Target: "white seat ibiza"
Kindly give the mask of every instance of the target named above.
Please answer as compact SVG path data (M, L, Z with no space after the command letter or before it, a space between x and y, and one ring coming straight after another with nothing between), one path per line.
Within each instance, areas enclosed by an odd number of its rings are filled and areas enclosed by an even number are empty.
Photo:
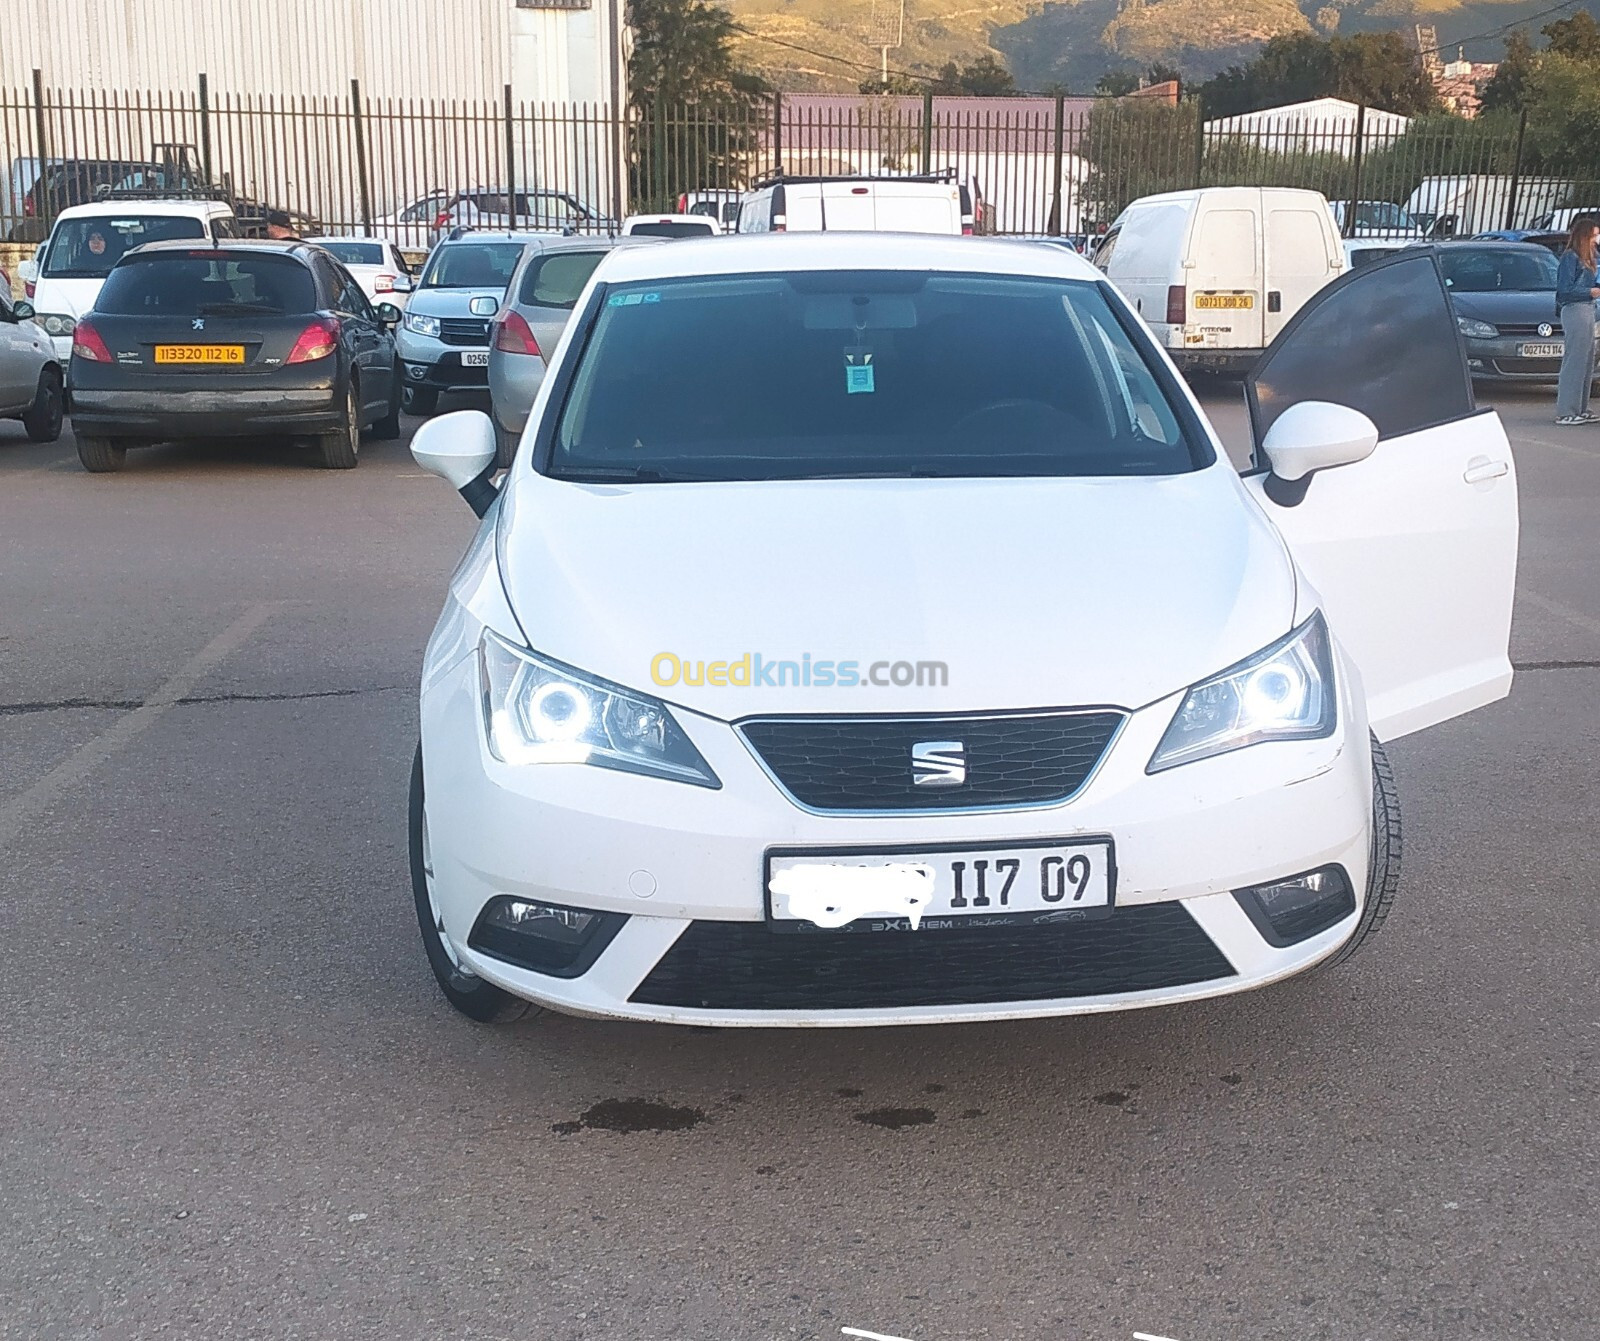
M1019 243L843 234L719 240L612 252L578 301L502 489L490 483L495 434L475 411L435 419L415 435L416 460L457 485L483 518L427 649L411 803L413 887L427 956L450 1002L478 1020L510 1018L530 1002L581 1015L717 1025L869 1025L1047 1016L1155 1005L1256 988L1351 953L1388 914L1398 878L1399 810L1381 742L1489 703L1509 692L1508 644L1518 528L1514 463L1498 417L1477 409L1435 254L1414 249L1340 280L1306 304L1246 384L1258 459L1242 476L1135 312L1079 257Z

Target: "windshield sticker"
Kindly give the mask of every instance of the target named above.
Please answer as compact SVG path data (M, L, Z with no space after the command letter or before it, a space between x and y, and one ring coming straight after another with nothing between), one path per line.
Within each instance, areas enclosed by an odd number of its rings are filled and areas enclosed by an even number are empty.
M872 363L872 354L847 352L845 356L846 362L846 386L847 394L875 393L875 369Z
M645 295L638 293L612 295L607 302L609 307L625 307L638 305L647 300Z
M642 302L646 304L660 303L662 295L658 292L647 292L642 297Z

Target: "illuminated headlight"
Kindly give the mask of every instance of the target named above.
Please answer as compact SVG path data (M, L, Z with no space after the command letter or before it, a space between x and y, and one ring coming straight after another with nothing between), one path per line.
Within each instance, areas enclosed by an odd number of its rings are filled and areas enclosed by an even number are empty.
M47 334L53 337L67 337L72 335L76 326L76 321L72 316L60 314L45 314L37 317L36 321L41 325Z
M441 330L440 318L419 314L407 313L404 319L404 325L407 330L426 337L438 338Z
M1146 768L1151 773L1266 741L1323 738L1332 734L1336 724L1336 701L1328 634L1320 611L1285 638L1243 662L1190 689Z
M1465 337L1476 339L1491 339L1497 337L1499 333L1496 327L1483 321L1465 317L1457 317L1457 326Z
M488 744L496 758L515 765L553 763L587 764L718 788L720 782L662 702L542 659L486 631L480 642L481 686Z

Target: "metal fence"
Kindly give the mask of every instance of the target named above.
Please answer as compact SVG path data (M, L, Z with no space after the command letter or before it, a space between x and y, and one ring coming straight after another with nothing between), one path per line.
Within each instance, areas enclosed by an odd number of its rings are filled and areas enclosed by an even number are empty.
M1349 121L1299 121L1256 127L1206 125L1193 102L1174 106L1147 99L995 98L948 107L935 97L782 98L736 107L543 105L515 101L509 86L497 101L374 98L352 80L348 98L211 94L204 75L188 90L126 93L46 88L36 73L31 86L0 93L0 240L37 240L63 206L137 185L226 192L257 220L264 208L285 208L326 230L383 233L420 248L449 194L472 187L504 191L521 224L605 230L630 211L672 209L685 192L740 190L779 167L790 173L952 170L979 195L988 228L1005 234L1084 233L1103 228L1131 199L1154 192L1209 185L1284 185L1318 189L1342 210L1347 231L1371 229L1383 203L1454 220L1457 233L1528 225L1553 208L1600 203L1600 168L1579 178L1538 173L1519 125L1427 117L1403 132L1366 128L1364 111ZM559 219L544 216L528 192L564 192L577 206Z

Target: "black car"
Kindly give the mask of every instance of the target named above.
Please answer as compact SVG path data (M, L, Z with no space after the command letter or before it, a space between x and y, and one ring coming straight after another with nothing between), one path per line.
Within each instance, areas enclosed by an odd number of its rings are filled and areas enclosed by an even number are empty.
M1552 252L1538 244L1472 240L1441 244L1438 253L1459 327L1465 341L1471 375L1478 379L1551 381L1558 376L1563 350L1563 338L1555 303L1557 260Z
M68 400L82 464L92 472L117 470L129 447L177 439L287 435L312 441L327 468L354 467L363 428L381 439L398 437L401 387L392 328L401 313L389 303L373 308L350 273L326 252L310 244L245 241L208 245L177 241L137 247L114 266L92 308L77 324L68 376Z

